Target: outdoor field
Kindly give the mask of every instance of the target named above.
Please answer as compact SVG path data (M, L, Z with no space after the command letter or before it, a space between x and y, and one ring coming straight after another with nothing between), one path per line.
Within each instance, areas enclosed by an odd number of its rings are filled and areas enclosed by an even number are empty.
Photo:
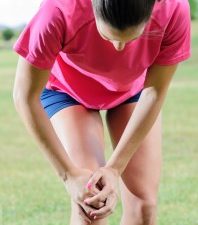
M70 201L64 186L47 160L43 157L43 153L38 148L26 130L14 108L12 97L12 91L16 65L17 61L17 55L10 50L0 50L0 225L69 225ZM193 55L191 59L181 65L178 70L171 85L163 110L163 168L159 196L158 221L158 225L198 225L198 136L198 30L198 22L193 22L193 28L192 49ZM109 220L109 225L119 225L121 213L121 205L120 201L115 212ZM108 134L105 130L106 134L106 152L107 158L112 151ZM105 111L101 111L104 117Z

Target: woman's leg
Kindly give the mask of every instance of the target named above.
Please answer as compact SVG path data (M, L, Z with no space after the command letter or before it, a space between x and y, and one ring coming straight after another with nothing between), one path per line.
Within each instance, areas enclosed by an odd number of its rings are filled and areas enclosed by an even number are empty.
M105 165L104 150L104 146L103 125L101 117L99 112L94 110L87 109L81 105L77 105L68 107L60 111L50 118L51 122L59 138L66 150L72 161L79 167L95 170L99 167ZM76 203L72 202L72 210L70 222L70 225L83 225L88 224L82 220L81 216L78 213L78 208ZM106 219L95 222L91 224L95 225L106 225Z
M121 222L121 225L156 225L157 203L157 198L158 190L160 179L160 173L162 160L161 157L161 115L159 115L155 123L150 131L146 137L143 141L140 147L136 152L131 159L122 175L122 178L120 182L121 193L123 209L123 214ZM113 148L115 148L120 138L131 115L135 107L135 103L130 103L121 105L113 109L107 111L106 118L108 127L112 142Z

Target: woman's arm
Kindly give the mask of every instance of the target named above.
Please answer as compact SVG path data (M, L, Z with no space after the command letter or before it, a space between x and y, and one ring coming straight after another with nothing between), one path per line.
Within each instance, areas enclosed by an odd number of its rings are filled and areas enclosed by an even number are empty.
M122 174L128 163L131 158L138 148L150 129L153 125L160 111L162 106L171 80L176 70L177 65L169 66L165 66L153 65L149 70L145 82L144 89L139 100L129 121L124 131L120 140L106 166L114 169L119 173L117 174Z
M21 57L20 56L17 68L14 86L13 95L14 102L16 109L29 132L33 135L35 139L55 169L57 173L64 182L69 175L76 171L75 167L69 158L64 148L56 135L54 130L40 102L40 96L41 92L45 85L48 79L49 75L49 70L41 70L34 67Z
M94 174L87 184L87 188L90 189L96 185L99 180L103 182L104 186L103 190L97 195L84 201L88 204L96 203L98 200L102 200L107 198L107 202L106 206L99 210L92 213L92 215L96 215L98 218L102 218L110 214L115 206L116 199L116 195L112 196L111 195L116 187L118 178L122 173L126 167L129 161L138 148L145 137L153 125L160 111L164 101L171 80L176 70L177 66L178 65L166 66L153 65L149 70L145 82L144 89L131 117L112 155L108 161L105 167L101 168L96 172ZM108 198L112 199L108 201Z

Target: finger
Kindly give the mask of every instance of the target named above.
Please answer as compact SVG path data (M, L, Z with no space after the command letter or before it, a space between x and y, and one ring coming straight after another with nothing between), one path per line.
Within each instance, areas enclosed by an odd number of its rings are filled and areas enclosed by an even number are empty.
M93 211L90 215L95 217L96 215L96 218L103 218L107 216L108 215L112 214L115 208L117 200L117 196L114 194L111 195L107 198L106 205L100 209L98 210Z
M97 202L91 205L85 203L85 204L90 206L94 208L92 209L101 209L99 208L104 207L105 203L106 202Z
M93 219L94 221L99 220L106 218L112 214L112 212L110 211L105 214L106 215L100 216L93 216Z
M81 205L81 206L84 210L87 215L91 215L89 214L91 213L96 210L91 206L87 205L86 204L81 202L82 203L77 203Z
M102 173L100 171L96 171L89 180L86 186L87 189L90 190L94 187L96 187L96 185L101 178L102 177Z
M91 205L98 202L104 202L110 194L112 194L113 191L112 190L109 186L105 186L102 190L103 191L101 191L96 195L92 197L86 198L84 201L85 203Z
M81 215L83 219L87 222L91 224L91 221L86 214L85 210L82 208L82 206L78 204L79 213L80 217Z
M105 202L100 202L97 204L93 206L97 209L99 209L105 206Z

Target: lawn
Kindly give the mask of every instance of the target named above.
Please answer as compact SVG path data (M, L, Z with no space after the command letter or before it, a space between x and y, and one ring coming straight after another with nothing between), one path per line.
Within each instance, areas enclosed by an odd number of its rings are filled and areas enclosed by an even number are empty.
M27 133L14 108L12 98L12 90L17 59L17 55L8 50L0 50L0 57L0 150L0 225L68 225L70 210L69 198L62 184L32 139ZM193 55L191 59L181 65L178 70L171 85L163 110L163 156L164 160L159 197L159 210L158 217L159 225L198 225L198 194L197 190L198 182L198 121L197 117L198 113L198 103L197 105L198 94L198 23L193 22L193 37L192 41L193 47ZM115 214L110 217L110 225L117 225L121 214L121 206L119 201ZM110 153L111 148L108 134L105 129L106 135L106 140L107 158ZM105 112L102 112L103 117Z

